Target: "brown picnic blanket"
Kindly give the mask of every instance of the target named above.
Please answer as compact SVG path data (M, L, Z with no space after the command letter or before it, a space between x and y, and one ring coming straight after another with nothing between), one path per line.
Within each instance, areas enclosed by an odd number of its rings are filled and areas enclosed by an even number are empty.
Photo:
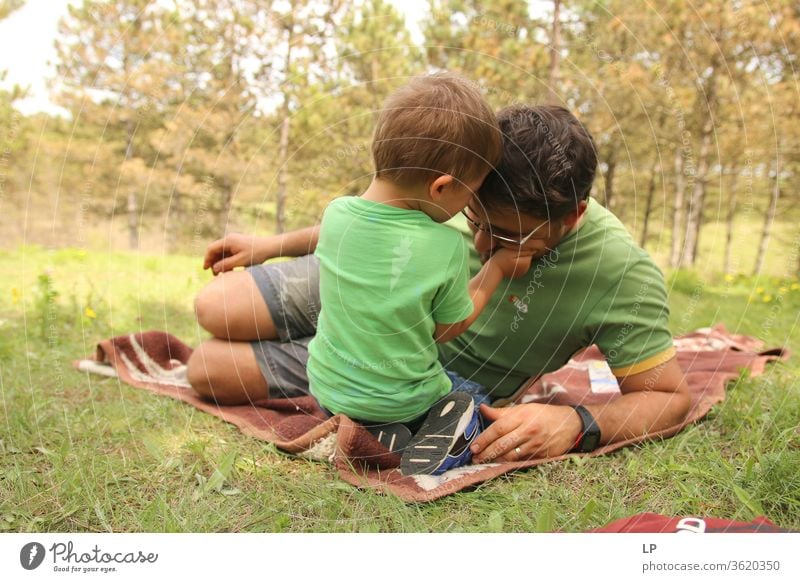
M311 397L263 401L243 406L220 406L197 397L186 381L185 365L193 349L172 335L158 330L101 340L93 358L74 362L79 370L117 377L124 383L181 400L237 426L246 434L271 442L283 450L303 457L330 462L336 467L342 479L355 486L393 493L405 501L430 501L512 471L567 458L568 455L527 461L471 465L451 470L440 476L416 475L403 477L398 470L399 457L383 448L371 434L359 424L342 415L326 418ZM713 328L705 328L675 339L678 361L685 371L694 404L685 422L650 435L608 445L586 455L598 456L641 441L670 437L686 426L704 417L715 404L724 400L726 382L739 376L744 369L754 376L761 374L768 362L789 358L789 351L781 348L763 351L762 342L751 337L729 333L721 324ZM517 403L591 404L608 402L621 394L615 380L597 347L591 347L572 359L561 369L536 379L517 399Z

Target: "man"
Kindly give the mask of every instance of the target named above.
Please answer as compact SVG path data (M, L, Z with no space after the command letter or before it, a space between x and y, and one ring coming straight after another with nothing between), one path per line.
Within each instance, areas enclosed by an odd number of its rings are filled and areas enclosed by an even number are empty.
M464 211L474 246L473 272L499 248L512 248L533 261L525 276L502 283L479 319L460 338L439 347L442 365L488 388L496 402L509 402L528 385L530 379L563 366L575 352L596 343L619 381L622 395L610 404L576 407L532 403L502 408L481 405L481 413L491 424L472 446L474 462L509 461L593 450L597 446L651 433L682 422L691 404L667 326L666 290L662 274L614 216L589 197L597 163L593 140L582 124L563 108L517 106L501 111L497 118L504 136L503 160L482 185L478 199ZM313 256L241 272L227 272L238 266L256 265L272 257L305 255L315 249L319 229L312 227L274 237L260 238L231 235L209 245L204 266L220 276L201 292L196 303L199 324L216 337L197 348L189 363L189 379L197 392L222 404L244 403L262 398L299 395L307 392L307 345L319 310L317 265Z

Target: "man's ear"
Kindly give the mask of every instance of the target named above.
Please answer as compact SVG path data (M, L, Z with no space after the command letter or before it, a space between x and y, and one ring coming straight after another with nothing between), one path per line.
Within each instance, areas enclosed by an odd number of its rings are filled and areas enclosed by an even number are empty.
M571 229L576 225L581 217L585 212L587 208L588 204L585 200L580 202L576 210L571 212L564 217L563 220L564 225Z
M432 181L429 186L429 195L432 201L439 201L444 195L444 191L453 183L455 179L452 175L444 174Z

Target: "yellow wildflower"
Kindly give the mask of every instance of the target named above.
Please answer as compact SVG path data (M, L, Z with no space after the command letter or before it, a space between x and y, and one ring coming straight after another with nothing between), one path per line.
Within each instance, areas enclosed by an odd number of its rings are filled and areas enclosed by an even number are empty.
M11 291L12 295L12 304L17 304L19 301L21 297L21 293L18 289L14 287Z
M734 276L730 274L726 274L724 278L724 279L726 282L730 282L734 281Z
M766 303L771 301L772 300L772 296L769 294L768 294L763 297L763 302L765 302Z
M755 291L758 294L760 294L764 292L764 288L762 287L757 287Z
M84 315L90 319L95 319L97 316L93 309L91 307L87 306L84 311Z

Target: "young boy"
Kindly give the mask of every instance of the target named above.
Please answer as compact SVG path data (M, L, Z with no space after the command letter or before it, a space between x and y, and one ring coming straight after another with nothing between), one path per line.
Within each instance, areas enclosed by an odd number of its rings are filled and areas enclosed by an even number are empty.
M377 121L372 148L376 171L372 183L361 196L336 198L325 210L315 254L319 257L321 310L316 335L309 346L308 375L311 393L328 413L346 415L367 425L390 450L403 450L401 469L404 474L437 473L470 462L469 444L479 432L479 414L469 390L482 402L488 398L480 387L442 369L435 342L446 342L463 332L476 319L504 276L514 276L518 258L509 250L500 250L487 261L477 276L468 282L467 249L460 232L440 224L463 210L501 154L501 136L493 113L476 87L452 73L419 77L390 96Z

